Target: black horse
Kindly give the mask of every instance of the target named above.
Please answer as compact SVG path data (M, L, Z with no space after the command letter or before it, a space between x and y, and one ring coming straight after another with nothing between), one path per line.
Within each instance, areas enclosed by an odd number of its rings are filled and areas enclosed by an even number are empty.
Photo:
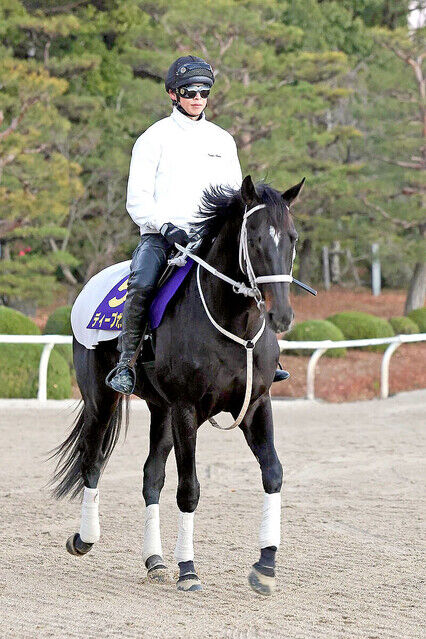
M282 468L274 446L273 421L269 392L279 358L279 349L275 333L288 330L294 316L289 299L289 281L280 281L277 275L291 273L297 235L289 209L304 181L281 194L263 182L255 187L249 175L238 192L218 187L205 194L198 229L204 238L204 260L222 273L250 284L247 263L242 268L239 247L243 227L253 275L266 281L275 274L275 281L259 284L257 291L263 298L238 295L230 285L201 267L198 283L196 269L191 270L169 307L162 322L155 332L155 364L148 367L138 360L136 394L146 400L151 414L149 453L144 468L143 494L146 510L143 557L149 576L160 581L165 580L165 567L162 557L159 521L159 499L164 482L167 457L174 445L178 472L177 504L179 509L179 530L175 554L180 570L178 589L197 591L201 586L194 568L192 536L194 512L199 500L200 490L196 472L195 453L197 430L202 423L224 410L237 419L246 396L248 359L247 348L252 348L253 366L252 385L248 408L239 426L260 465L265 496L259 542L261 554L249 576L250 586L261 594L271 594L275 586L275 557L280 535L280 493L282 482ZM118 360L116 340L101 343L93 350L86 349L74 339L73 348L75 369L84 404L71 433L55 452L59 458L55 477L55 496L76 495L84 488L81 527L79 532L69 538L66 549L73 555L84 555L99 538L98 503L98 480L117 441L124 411L128 425L128 402L123 406L123 397L105 385L105 377ZM248 342L246 348L224 335L213 325L206 312L206 307L215 321L226 330ZM266 317L266 327L255 346L249 342L259 331ZM254 213L244 219L244 213L258 206ZM204 304L201 298L199 285L204 295Z

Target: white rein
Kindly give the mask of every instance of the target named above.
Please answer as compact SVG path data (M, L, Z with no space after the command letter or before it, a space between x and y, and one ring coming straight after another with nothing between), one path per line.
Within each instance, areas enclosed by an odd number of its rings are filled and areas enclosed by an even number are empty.
M282 282L293 282L292 272L295 255L295 249L293 254L291 273L256 277L251 262L248 249L247 226L247 220L250 215L259 210L265 208L265 204L260 204L248 210L246 205L240 234L239 255L239 262L241 270L246 273L250 283L249 287L245 284L232 279L216 269L186 248L176 244L175 245L181 253L198 263L197 272L197 285L202 303L208 318L215 328L222 334L245 348L246 352L246 388L244 400L239 414L233 424L227 427L221 427L212 417L208 421L215 427L221 430L231 430L240 424L244 418L250 403L253 381L253 353L255 345L262 335L266 325L265 317L262 318L262 325L254 337L250 340L245 340L231 333L219 325L212 316L205 300L200 281L200 266L232 286L235 293L241 294L254 298L261 313L263 306L263 299L257 283ZM169 262L172 264L182 265L181 255Z

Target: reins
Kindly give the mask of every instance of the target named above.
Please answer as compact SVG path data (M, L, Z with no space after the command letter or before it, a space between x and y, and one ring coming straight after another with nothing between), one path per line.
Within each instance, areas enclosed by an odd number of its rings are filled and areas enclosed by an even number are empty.
M182 257L186 255L198 263L196 276L199 295L208 319L219 332L228 338L244 347L246 351L246 387L244 399L240 412L233 424L227 427L221 427L213 417L209 419L212 426L221 430L230 430L236 427L243 421L250 403L253 383L253 352L256 344L264 332L266 325L265 317L262 318L261 328L251 340L245 340L221 327L212 316L205 300L200 281L200 267L204 268L215 276L231 285L235 293L240 294L254 298L261 314L263 314L263 308L264 304L261 292L257 285L260 283L285 282L289 283L294 282L316 296L315 290L293 278L292 273L295 256L295 249L292 258L292 265L290 274L279 274L256 277L251 262L248 248L247 225L247 220L250 215L259 210L265 208L266 204L259 204L248 210L246 205L240 234L239 253L239 262L242 272L246 274L250 282L250 286L235 280L220 272L188 249L175 243L175 247L183 254L170 260L171 264L182 266Z

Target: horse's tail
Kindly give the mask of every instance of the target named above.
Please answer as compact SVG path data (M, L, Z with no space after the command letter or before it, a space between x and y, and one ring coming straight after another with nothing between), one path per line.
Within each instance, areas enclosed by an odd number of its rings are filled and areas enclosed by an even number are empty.
M81 470L81 452L85 436L85 431L88 423L96 418L96 413L88 413L88 406L84 403L73 423L71 432L64 442L52 450L49 458L57 458L57 463L53 478L50 482L53 496L59 499L69 494L74 498L80 493L84 486ZM102 458L102 466L105 466L118 440L121 428L123 415L123 397L121 394L111 413L103 438L101 446ZM125 433L127 434L129 419L129 397L125 396Z

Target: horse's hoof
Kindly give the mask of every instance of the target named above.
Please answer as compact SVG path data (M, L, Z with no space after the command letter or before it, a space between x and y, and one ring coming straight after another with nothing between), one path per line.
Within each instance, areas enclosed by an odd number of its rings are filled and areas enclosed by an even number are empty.
M68 552L72 555L77 556L83 556L92 549L93 543L87 543L81 540L79 533L75 533L69 537L66 543L66 548Z
M187 574L180 577L177 582L177 589L181 591L191 592L198 591L202 591L202 586L198 576L194 573L191 574Z
M273 594L275 590L276 585L276 581L275 577L264 575L258 570L254 567L253 567L248 577L249 584L254 591L259 594L265 596L269 596Z
M169 581L169 577L166 565L157 565L147 571L147 575L150 581L161 584L167 583Z

